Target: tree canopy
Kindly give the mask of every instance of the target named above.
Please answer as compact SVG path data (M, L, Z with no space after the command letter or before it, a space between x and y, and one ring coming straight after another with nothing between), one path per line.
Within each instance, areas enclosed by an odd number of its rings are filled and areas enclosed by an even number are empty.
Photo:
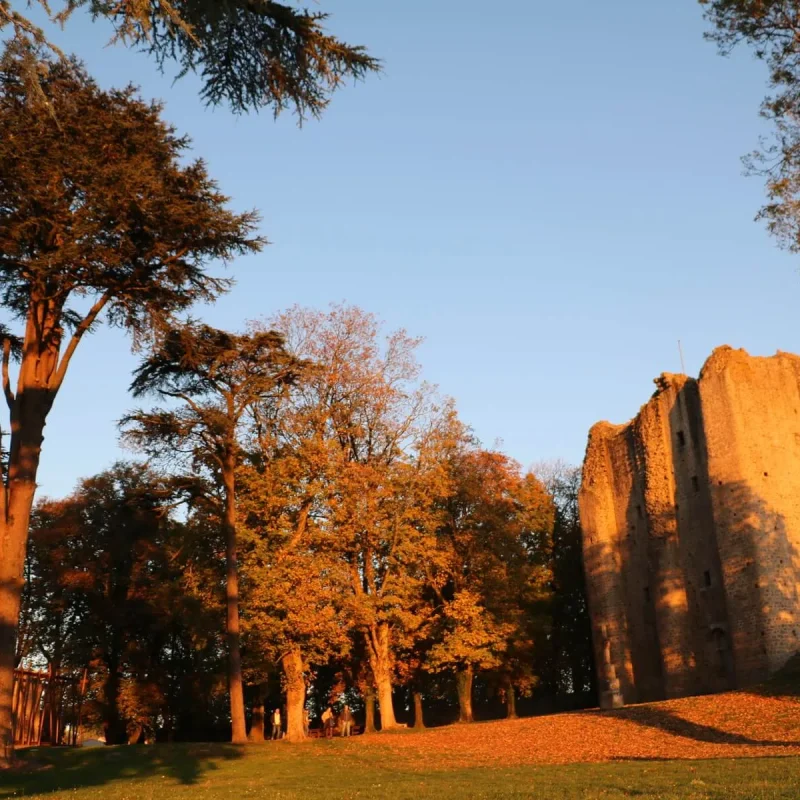
M800 2L796 0L699 0L705 8L705 16L715 27L708 35L725 54L742 43L751 46L757 57L765 61L769 69L772 94L766 97L762 106L762 115L773 122L773 134L764 141L759 149L745 159L749 171L766 179L768 201L759 214L781 245L794 252L800 251L800 112Z
M328 14L270 0L121 0L65 0L59 6L47 0L35 0L53 22L65 24L76 11L87 10L94 19L107 19L114 28L114 39L150 54L162 70L174 62L179 76L197 72L202 81L201 98L213 105L226 102L235 112L271 108L276 115L286 109L293 109L300 118L320 115L329 102L330 96L347 78L358 79L379 69L379 62L361 46L350 45L325 31ZM46 34L19 10L23 0L0 0L0 30L10 28L19 42L48 45Z
M545 485L498 450L485 450L458 418L454 406L421 380L415 340L400 330L385 335L376 317L352 306L336 306L326 312L296 307L237 335L191 321L173 329L139 365L132 385L136 394L160 397L163 407L132 412L125 421L126 436L152 459L141 475L124 466L85 482L71 499L42 502L36 511L20 646L28 654L73 668L89 662L94 713L122 736L153 728L157 736L193 737L191 726L213 720L219 737L233 725L234 740L244 741L248 704L252 740L263 738L264 710L280 708L290 741L306 737L306 714L345 701L371 722L373 697L379 701L381 729L393 728L414 707L415 722L422 725L423 709L472 721L474 697L483 713L515 715L517 699L534 695L540 686L567 694L577 692L573 682L551 680L553 635L559 633L558 648L570 647L553 593L559 586L556 566L581 556L553 536L559 513ZM131 629L130 647L106 647L103 630ZM86 546L98 555L90 569L81 568ZM172 508L188 499L185 517L176 518ZM190 715L191 707L205 708L205 718ZM228 658L228 681L221 678L225 654ZM156 515L142 499L158 500ZM191 609L192 620L175 618Z
M37 89L46 102L30 102L32 89L26 78L31 52L12 43L0 64L0 303L6 322L2 327L2 385L8 410L10 441L0 484L0 760L10 748L12 672L25 550L45 424L73 356L83 337L105 322L128 330L137 345L160 338L194 302L214 300L229 284L208 272L210 264L259 250L264 242L255 232L257 214L234 212L201 161L185 162L189 142L161 119L161 105L144 102L133 88L102 91L77 61L40 58ZM14 387L12 360L19 361Z
M245 714L240 643L236 468L241 459L241 424L246 414L253 413L293 378L298 365L285 352L281 335L271 331L240 335L189 322L170 331L162 343L138 368L131 388L135 396L151 394L181 403L177 408L161 408L129 414L122 423L127 439L160 460L177 461L201 479L192 481L196 489L206 477L204 498L217 518L226 544L227 633L229 657L229 684L233 740L240 743L246 740Z

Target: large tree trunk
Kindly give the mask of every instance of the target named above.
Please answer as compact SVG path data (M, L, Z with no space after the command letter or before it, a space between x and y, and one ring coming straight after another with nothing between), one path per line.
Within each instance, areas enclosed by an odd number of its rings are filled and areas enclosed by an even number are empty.
M376 733L375 718L375 692L374 687L370 685L366 690L364 698L365 708L365 733Z
M63 332L60 322L62 308L51 300L45 301L32 292L28 310L16 394L12 391L9 373L11 343L8 339L2 342L2 381L3 393L10 412L10 435L7 474L0 473L0 767L9 763L13 754L12 699L17 633L30 515L34 500L37 475L46 420L75 348L107 302L107 298L99 300L75 331L62 360L59 364Z
M12 701L16 648L16 636L21 600L23 568L27 541L29 517L36 485L15 488L12 493L8 519L4 523L0 522L0 766L9 762L13 754Z
M245 743L247 739L240 643L239 597L235 483L235 457L232 451L225 459L223 474L225 502L223 524L226 543L226 568L227 639L229 655L229 685L232 738L232 743Z
M253 707L251 726L250 732L247 739L251 742L263 742L265 738L265 710L266 688L266 684L260 684L257 688L257 695Z
M36 489L36 481L46 416L52 403L53 393L40 386L38 377L34 382L31 365L23 365L17 396L10 402L11 409L11 438L9 452L8 473L4 485L0 485L0 766L9 763L13 755L12 698L16 652L16 640L19 617L30 516ZM42 371L48 368L48 358L42 357ZM31 344L26 338L26 354Z
M393 688L392 683L392 658L390 642L390 630L387 624L379 624L371 627L367 632L367 644L370 657L370 665L374 676L381 719L381 730L388 730L398 727L394 713L392 695Z
M282 664L286 681L286 739L291 742L299 742L305 740L305 734L303 722L303 711L305 706L306 692L304 672L304 665L301 651L295 648L282 657Z
M512 683L509 682L508 686L506 688L506 719L517 719L516 702L516 696L515 689Z
M474 721L472 706L472 693L473 679L474 675L472 666L471 665L457 672L456 676L456 680L459 704L459 722L464 723L470 723Z
M422 694L418 691L413 691L414 713L414 729L421 729L425 727L423 713Z

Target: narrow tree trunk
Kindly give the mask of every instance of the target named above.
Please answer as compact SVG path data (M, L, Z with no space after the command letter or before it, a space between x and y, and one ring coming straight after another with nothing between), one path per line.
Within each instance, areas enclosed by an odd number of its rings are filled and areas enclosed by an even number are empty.
M129 745L138 744L140 738L142 733L142 725L138 723L132 723L127 733L127 744Z
M374 687L370 685L366 690L364 699L365 707L365 733L376 733L375 718L375 692Z
M265 714L264 700L260 697L255 703L253 707L251 726L250 732L248 736L248 741L253 742L263 742L265 738L264 734Z
M506 719L517 719L516 702L516 696L513 684L509 682L508 686L506 688Z
M223 479L225 500L223 524L226 543L226 568L227 639L229 655L229 682L230 704L233 743L243 743L247 741L240 643L238 567L236 519L235 478L235 460L232 452L225 460Z
M421 729L425 727L423 713L422 694L418 691L413 691L414 713L414 729Z
M293 649L282 658L282 664L286 681L286 739L291 742L299 742L305 740L305 734L303 722L303 712L305 704L305 697L306 691L304 673L304 665L301 650Z
M392 695L392 660L389 625L380 624L372 627L367 633L367 644L370 657L370 665L375 681L381 720L381 731L388 730L398 727L394 713Z
M105 711L104 730L107 745L123 744L127 739L127 734L119 710L119 670L118 659L112 655L109 659L107 664L108 672L103 689L103 693L105 704Z
M459 722L464 723L470 723L474 721L472 709L472 700L473 670L471 665L457 672L456 676L456 680L459 704Z

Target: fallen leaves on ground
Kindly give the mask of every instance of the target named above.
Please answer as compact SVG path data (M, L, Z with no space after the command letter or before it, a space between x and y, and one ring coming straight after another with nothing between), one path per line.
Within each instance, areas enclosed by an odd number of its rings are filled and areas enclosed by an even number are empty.
M349 749L382 748L403 759L411 769L470 766L511 766L540 763L568 763L650 759L698 759L800 755L800 704L793 698L768 697L743 691L721 695L686 698L665 702L636 705L613 711L594 710L537 717L434 728L418 733L361 736L343 745Z

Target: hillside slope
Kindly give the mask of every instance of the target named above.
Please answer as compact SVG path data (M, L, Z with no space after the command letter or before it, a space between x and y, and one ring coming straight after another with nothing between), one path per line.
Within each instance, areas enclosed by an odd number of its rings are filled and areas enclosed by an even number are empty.
M595 762L634 759L698 759L800 755L800 700L796 668L800 668L800 658L797 663L764 686L749 690L630 706L614 711L593 710L521 719L452 726L427 730L420 735L371 736L352 743L353 747L367 745L389 748L398 755L401 750L415 761L430 767L445 760L451 766L465 765L504 766L543 763Z

